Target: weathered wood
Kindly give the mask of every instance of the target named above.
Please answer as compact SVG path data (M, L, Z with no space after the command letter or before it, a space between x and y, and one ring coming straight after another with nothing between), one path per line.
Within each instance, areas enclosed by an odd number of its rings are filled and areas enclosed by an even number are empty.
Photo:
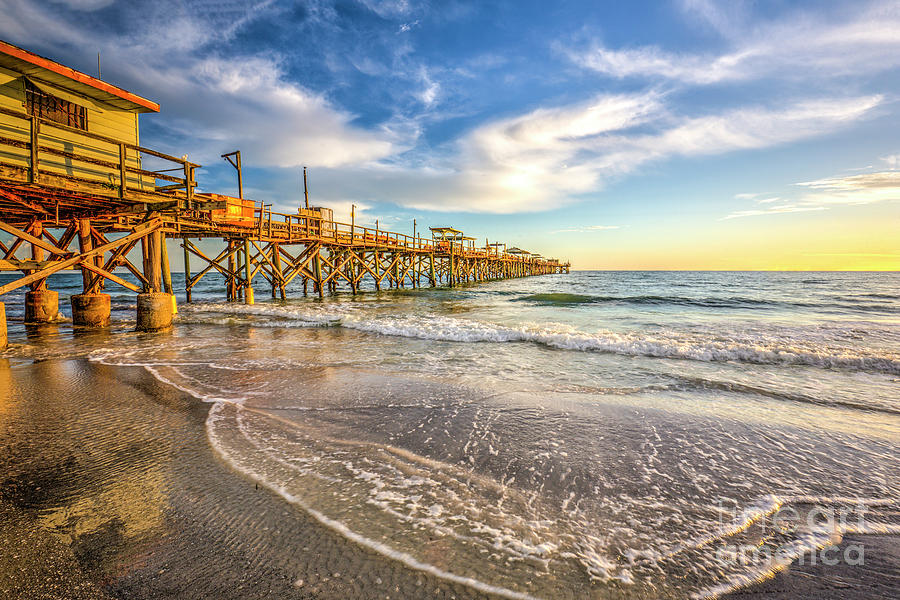
M159 230L155 230L147 236L147 242L144 246L144 275L149 284L149 292L153 293L162 291L161 258L161 234Z
M126 197L127 184L126 161L126 148L124 143L119 143L118 147L119 157L118 170L119 168L119 197L123 199Z
M186 244L187 240L186 238L182 243L183 251L184 272L185 286L186 302L191 303L192 301L192 289L190 263L190 252Z
M34 184L38 182L39 166L39 159L38 155L39 147L40 121L38 117L32 116L30 120L30 177L29 181Z
M162 274L164 291L169 294L173 294L173 288L170 268L165 234L161 234L160 246Z
M96 255L115 248L122 244L126 244L135 239L140 239L147 235L148 230L151 231L160 226L159 220L155 220L138 227L130 234L104 245L94 248L87 252L64 260L53 261L46 267L0 287L0 295L27 285L39 279L48 277L56 272L79 264L83 261Z
M89 271L103 278L113 281L126 288L139 293L142 289L129 282L106 270L91 263L90 259L81 262L82 269ZM92 289L97 285L93 284Z
M59 249L55 246L33 235L0 221L0 229L32 245L43 249L53 254L60 255L65 255L70 253Z
M79 248L80 254L84 255L88 253L93 247L90 222L88 219L80 219L78 227ZM93 278L90 270L85 265L85 261L82 261L83 293L88 294L93 293Z

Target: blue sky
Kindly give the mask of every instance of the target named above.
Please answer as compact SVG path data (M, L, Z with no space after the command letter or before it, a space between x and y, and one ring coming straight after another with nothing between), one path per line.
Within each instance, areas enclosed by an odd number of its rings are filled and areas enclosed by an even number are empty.
M292 213L300 201L301 166L309 166L312 200L345 217L356 203L359 220L404 232L430 225L454 225L468 233L571 259L579 268L896 268L900 263L900 104L900 2L715 2L708 0L661 2L433 2L356 0L303 2L117 2L109 0L1 1L0 37L93 75L101 51L104 79L161 103L161 114L142 116L142 144L200 161L203 189L233 194L234 175L218 155L240 147L245 167L245 195Z

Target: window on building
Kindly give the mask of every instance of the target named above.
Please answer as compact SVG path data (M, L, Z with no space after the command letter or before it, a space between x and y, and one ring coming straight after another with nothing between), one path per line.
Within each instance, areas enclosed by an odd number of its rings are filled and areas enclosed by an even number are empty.
M87 111L84 107L49 94L43 91L26 81L25 85L26 101L26 109L29 115L36 116L82 130L87 130Z

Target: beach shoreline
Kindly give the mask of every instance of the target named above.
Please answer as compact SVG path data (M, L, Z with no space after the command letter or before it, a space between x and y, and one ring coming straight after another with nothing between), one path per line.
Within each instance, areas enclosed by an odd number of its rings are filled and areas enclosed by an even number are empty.
M7 550L0 559L0 595L12 598L262 598L489 597L468 587L441 580L371 552L335 534L274 494L230 469L215 454L205 435L205 420L211 405L156 380L142 367L113 367L79 359L56 359L1 368L5 402L0 444L7 449L0 495L0 541ZM730 594L729 598L887 598L898 574L899 536L848 536L842 544L866 543L865 567L794 566L771 579Z

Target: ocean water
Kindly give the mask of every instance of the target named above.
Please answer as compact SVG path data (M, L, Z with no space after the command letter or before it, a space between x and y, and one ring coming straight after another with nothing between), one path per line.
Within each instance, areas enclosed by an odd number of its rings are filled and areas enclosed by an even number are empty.
M512 598L716 597L772 575L802 555L836 544L846 534L900 534L900 273L577 272L459 287L304 298L296 282L286 302L267 300L267 289L256 288L256 306L224 302L223 281L210 276L195 291L193 305L181 301L174 331L159 336L133 333L134 295L114 293L113 330L107 334L72 334L65 324L38 333L21 326L20 298L7 295L12 361L83 355L102 364L141 366L160 380L211 404L205 432L219 459L334 532L390 559L480 592ZM50 279L62 300L79 289L80 276L69 272Z

